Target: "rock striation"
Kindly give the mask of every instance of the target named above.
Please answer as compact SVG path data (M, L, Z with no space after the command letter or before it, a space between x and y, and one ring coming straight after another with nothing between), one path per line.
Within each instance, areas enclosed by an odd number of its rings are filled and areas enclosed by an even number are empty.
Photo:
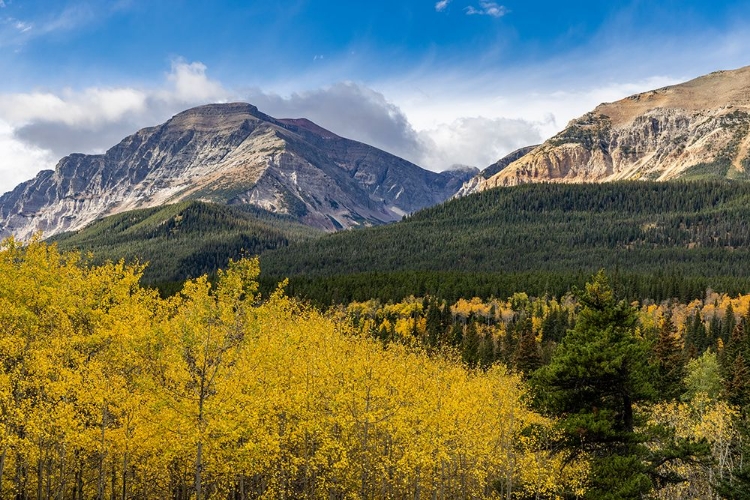
M563 131L492 175L473 179L461 191L463 195L499 186L507 186L533 182L604 182L620 180L651 180L666 181L674 179L711 178L750 179L750 66L731 71L719 71L685 83L635 95L613 103L605 103L581 117L570 122Z
M60 160L54 171L45 171L0 197L0 237L14 236L24 240L40 230L45 237L65 231L76 230L101 217L139 208L145 208L192 199L232 205L251 204L274 213L287 214L308 225L330 231L357 226L379 224L398 220L404 215L449 199L477 170L435 173L371 146L341 137L305 119L274 119L247 103L205 105L182 112L160 126L141 129L101 155L72 154Z
M511 164L529 153L540 145L532 145L515 150L491 165L482 170L475 176L468 181L464 183L460 190L453 196L457 198L468 195L474 192L481 191L478 187L490 178Z

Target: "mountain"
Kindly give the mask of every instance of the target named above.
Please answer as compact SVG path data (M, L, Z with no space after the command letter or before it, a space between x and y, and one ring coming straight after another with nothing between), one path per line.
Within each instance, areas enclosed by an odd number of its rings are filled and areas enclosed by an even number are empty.
M482 170L475 176L468 181L464 183L460 190L456 193L455 197L461 197L478 191L478 186L482 184L487 180L504 169L512 163L525 156L538 147L540 145L532 145L515 150L491 165Z
M127 260L148 263L143 276L143 283L165 285L226 268L229 258L236 259L244 255L255 255L310 238L319 237L323 232L300 224L289 217L268 213L251 205L231 206L195 201L185 201L163 206L134 210L114 215L95 221L80 231L59 233L48 240L56 243L61 250L83 250L85 254L91 253L94 262Z
M685 83L635 95L616 102L603 104L581 117L571 121L563 131L487 179L479 178L471 181L471 189L462 189L463 195L494 187L536 182L605 182L619 180L658 180L710 178L750 179L750 66L736 70L715 72Z
M180 113L162 125L143 129L128 137L102 155L73 154L60 160L54 171L45 171L0 197L0 238L12 235L23 239L40 230L46 236L78 229L99 218L139 208L147 208L185 200L200 200L229 205L252 205L276 213L290 215L306 225L330 231L357 226L375 225L398 220L404 215L445 200L453 195L476 171L429 172L409 162L378 149L334 134L305 119L274 119L246 102L200 106Z
M290 292L323 303L366 299L399 300L405 296L430 294L455 300L460 297L489 296L506 297L519 290L538 295L563 293L572 285L581 285L602 267L631 281L623 286L632 298L664 299L676 296L686 300L702 296L707 286L736 293L750 286L750 182L711 181L654 181L581 184L535 183L489 190L420 211L402 221L385 226L335 233L261 254L261 271L270 284L289 276Z

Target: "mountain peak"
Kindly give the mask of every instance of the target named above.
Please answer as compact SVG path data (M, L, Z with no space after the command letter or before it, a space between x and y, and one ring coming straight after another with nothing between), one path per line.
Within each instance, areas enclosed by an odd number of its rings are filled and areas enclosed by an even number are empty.
M427 171L407 161L368 145L343 138L303 118L279 120L263 113L251 104L238 102L204 105L181 112L162 125L143 129L128 137L102 155L71 155L61 159L54 172L47 171L0 197L0 237L11 235L24 239L38 231L48 236L64 231L76 230L99 218L138 208L148 208L185 200L199 200L232 205L250 204L271 212L288 215L310 226L330 231L357 226L378 224L399 220L403 215L443 201L454 194L461 182L456 175L445 175Z
M235 127L247 120L273 122L273 118L259 111L256 106L242 102L234 102L230 103L217 103L204 105L192 108L179 113L172 117L166 124L188 129L205 130L212 129L223 130Z
M615 102L601 104L592 111L570 122L565 129L532 151L517 159L487 179L476 183L474 190L533 182L605 182L619 180L653 180L664 181L679 178L707 178L750 179L750 66L734 70L715 72L683 83L633 95Z
M602 103L592 113L608 116L611 120L614 126L626 126L638 117L656 109L680 109L695 112L713 109L720 109L730 107L750 108L750 65L734 70L717 71L686 82L633 95L612 103Z

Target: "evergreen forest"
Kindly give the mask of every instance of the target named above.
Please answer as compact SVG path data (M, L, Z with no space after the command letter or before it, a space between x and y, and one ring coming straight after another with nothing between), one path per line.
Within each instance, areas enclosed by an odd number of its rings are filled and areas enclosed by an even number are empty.
M398 223L325 235L285 217L254 208L188 202L108 216L77 232L52 237L62 250L76 249L92 255L93 263L120 260L147 263L142 282L160 289L165 296L177 292L185 279L215 272L241 256L261 255L261 289L269 293L281 279L289 279L288 293L321 306L367 300L398 301L409 296L433 295L453 302L463 297L506 297L520 290L536 296L548 294L560 297L575 287L581 288L593 273L606 268L618 293L631 300L677 298L686 301L701 297L707 288L736 294L750 289L750 225L750 184L726 181L660 182L629 182L602 184L535 184L489 190L417 212Z
M129 211L96 221L82 230L60 234L48 239L64 250L77 249L89 254L94 263L125 259L129 262L150 263L144 270L143 282L158 286L170 294L179 290L183 281L226 267L230 259L261 254L267 250L286 246L290 243L318 236L320 232L296 222L290 217L273 214L249 205L240 207L193 201L189 201L159 207Z
M453 301L461 297L505 297L519 290L534 295L562 295L575 286L582 287L589 276L604 268L611 274L615 286L629 299L664 299L677 297L685 301L700 297L707 288L735 293L750 289L750 184L715 180L702 182L630 182L595 184L533 184L489 190L417 212L399 223L366 229L341 232L264 253L261 258L263 274L270 284L288 276L291 293L324 305L374 298L397 301L409 295L432 294Z

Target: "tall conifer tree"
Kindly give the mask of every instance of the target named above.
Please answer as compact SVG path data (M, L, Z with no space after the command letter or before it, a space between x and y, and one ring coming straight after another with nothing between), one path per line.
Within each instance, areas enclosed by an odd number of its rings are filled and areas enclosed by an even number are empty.
M590 485L585 498L600 499L640 499L664 481L676 481L681 478L659 476L657 468L670 460L688 457L694 450L672 446L663 451L649 450L643 443L649 438L639 428L643 421L638 404L652 399L654 395L647 358L648 346L635 335L636 317L634 309L625 303L616 301L605 274L600 271L579 297L583 307L574 328L568 332L548 365L538 370L533 378L539 404L546 411L559 417L560 445L573 457L584 454L590 457L591 468Z
M677 399L683 391L682 381L685 374L685 363L684 358L677 334L677 330L672 320L672 313L668 310L663 319L658 332L658 336L653 351L653 357L656 370L654 384L660 398L671 400Z

